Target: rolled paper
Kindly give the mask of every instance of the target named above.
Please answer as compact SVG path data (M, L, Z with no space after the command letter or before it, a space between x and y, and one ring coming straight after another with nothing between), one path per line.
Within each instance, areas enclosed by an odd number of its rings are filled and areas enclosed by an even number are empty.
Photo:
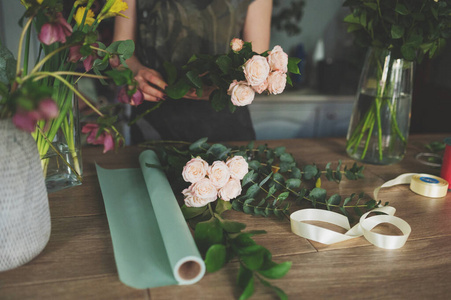
M114 255L120 280L125 284L132 287L142 289L178 284L192 284L200 280L205 272L205 266L182 214L165 174L158 168L160 164L156 155L152 150L145 150L139 158L141 168L109 170L96 166L99 181L103 197L112 239Z
M337 213L329 211L317 209L305 209L296 211L290 215L291 226L292 232L302 237L325 244L332 244L364 236L369 242L378 247L386 249L397 249L403 247L411 232L411 228L409 224L403 220L394 216L395 210L393 207L387 206L376 208L362 215L358 224L351 228L347 217ZM402 233L402 235L386 235L379 233L372 232L371 229L382 223L388 223L398 228ZM315 225L306 223L304 221L320 221L336 225L347 230L344 234ZM379 215L368 217L371 212L379 212L387 215Z
M451 181L451 136L450 138L446 138L444 141L446 145L445 147L445 151L443 157L440 177L449 182Z
M440 198L446 196L449 185L447 181L439 177L433 175L427 174L410 173L406 173L386 182L379 187L374 190L374 199L378 200L378 194L380 189L386 187L390 187L395 185L404 184L409 184L412 191L422 196L433 198Z

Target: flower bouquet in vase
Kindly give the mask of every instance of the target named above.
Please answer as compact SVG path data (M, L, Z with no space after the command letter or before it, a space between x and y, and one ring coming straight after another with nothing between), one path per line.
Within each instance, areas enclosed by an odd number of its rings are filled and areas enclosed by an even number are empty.
M131 41L122 41L116 42L107 47L98 40L97 27L104 19L120 15L127 9L127 4L120 0L108 0L96 16L91 9L94 0L75 1L66 19L63 15L63 1L28 1L22 0L22 4L27 8L23 18L25 22L20 38L17 61L8 49L1 46L1 57L7 62L0 66L5 75L0 79L0 118L10 118L17 127L31 133L36 141L40 157L48 191L52 192L63 188L81 184L82 171L78 101L83 101L98 115L97 124L91 124L82 130L90 135L87 142L105 145L105 151L111 150L114 146L122 143L123 138L114 126L117 117L109 117L92 104L77 88L77 81L83 77L99 79L103 82L108 79L113 80L116 85L124 85L125 95L130 98L141 93L136 87L132 72L126 67L125 60L133 54L135 44ZM37 60L33 66L29 61L30 36L35 29L40 45ZM141 101L135 101L137 106Z
M426 54L431 58L436 55L445 43L446 38L451 37L451 7L444 1L412 1L346 0L344 6L350 7L351 13L343 20L348 23L348 31L355 34L357 44L369 47L365 63L362 71L356 100L348 131L346 150L350 157L363 162L383 165L396 163L404 157L409 131L414 72L414 62L420 62Z

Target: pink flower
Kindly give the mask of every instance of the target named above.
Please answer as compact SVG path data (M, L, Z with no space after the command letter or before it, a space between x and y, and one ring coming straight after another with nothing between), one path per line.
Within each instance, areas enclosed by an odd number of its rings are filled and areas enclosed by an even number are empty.
M40 101L38 108L38 111L42 119L49 120L49 119L53 119L57 117L59 113L58 111L58 107L54 100L50 98L44 98L46 99Z
M41 28L41 30L38 36L39 40L43 43L47 45L53 44L55 42L59 42L66 43L66 38L72 34L72 28L63 17L61 12L56 12L56 19L52 22L44 24Z
M77 46L70 47L69 52L68 61L75 63L77 63L83 56L80 52L80 50L82 46L80 45L75 45ZM91 54L86 57L83 61L83 65L87 73L92 67L94 62L99 56L98 56L96 51L92 51ZM98 48L98 45L99 44L95 43L91 45Z
M222 161L216 161L208 168L207 173L208 177L216 188L221 188L229 181L230 177L230 172L228 166Z
M286 84L287 78L286 80L287 75L284 73L280 71L274 71L276 72L271 72L268 77L268 91L272 94L280 94L284 91Z
M267 59L264 57L259 55L255 55L245 63L243 68L244 70L244 74L249 85L254 86L258 86L264 83L268 76L270 69Z
M256 86L252 87L254 91L258 93L259 94L260 94L266 90L268 86L268 81L266 80L265 82L258 86Z
M183 179L187 182L194 183L198 182L206 176L208 168L208 163L201 158L200 157L196 157L187 162L183 169L182 174Z
M99 125L97 124L91 123L87 123L82 129L82 133L89 134L87 138L87 142L91 144L98 145L104 145L104 149L103 153L105 153L113 149L114 147L114 143L112 135L108 132L104 131L98 135Z
M210 179L206 178L204 178L199 181L198 181L191 186L191 190L193 197L205 204L215 201L217 199L218 193L217 189Z
M234 38L230 43L230 46L233 51L238 52L242 49L244 45L244 41L238 38Z
M24 110L19 108L15 115L13 116L12 120L16 127L25 131L30 132L35 131L38 120L45 120L47 121L54 118L58 116L58 108L55 102L50 98L45 98L39 102L37 109L30 111Z
M251 87L244 81L236 82L238 81L234 80L229 87L228 92L229 95L231 95L231 101L234 105L239 106L244 106L248 105L252 103L255 97L255 92L252 87Z
M137 89L135 93L130 97L127 92L128 90L126 86L125 86L119 90L118 97L118 101L122 103L129 104L135 106L142 104L144 98L142 93L141 90Z
M111 55L109 59L109 63L112 68L117 68L120 64L120 60L118 55L114 54L112 55Z
M236 179L232 178L230 178L230 180L218 191L218 195L222 200L226 201L230 201L230 200L235 198L240 195L242 190L240 181Z
M269 53L268 57L268 61L271 71L280 71L285 73L287 72L288 60L288 56L283 50L280 46L275 46Z
M233 158L229 158L226 162L226 164L229 168L230 172L232 178L239 180L243 179L244 177L248 172L248 164L245 159L241 156L234 156Z
M40 118L39 112L35 111L30 111L20 110L16 112L16 113L12 118L12 122L14 123L16 127L20 129L28 132L32 132L35 131L37 122Z

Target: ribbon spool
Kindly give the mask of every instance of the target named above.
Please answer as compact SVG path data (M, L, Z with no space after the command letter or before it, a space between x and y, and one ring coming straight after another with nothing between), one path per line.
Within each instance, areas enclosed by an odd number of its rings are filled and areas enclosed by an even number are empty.
M439 177L432 175L426 174L410 173L406 173L399 176L392 180L386 182L382 185L374 190L374 199L377 200L377 196L380 189L385 187L389 187L400 184L410 184L410 189L414 192L422 196L433 198L440 198L446 196L449 185L447 181Z

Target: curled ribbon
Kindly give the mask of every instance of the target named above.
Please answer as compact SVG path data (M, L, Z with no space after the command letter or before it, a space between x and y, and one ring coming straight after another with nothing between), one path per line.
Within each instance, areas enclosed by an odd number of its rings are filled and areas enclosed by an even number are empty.
M351 228L347 217L343 215L330 211L315 209L305 209L294 212L290 216L292 232L302 237L325 244L332 244L356 238L363 235L369 242L378 247L386 249L397 249L403 247L411 232L411 228L409 224L400 218L394 216L395 208L388 206L376 208L362 215L358 224ZM388 235L372 232L371 229L382 223L388 223L398 228L402 233L402 235ZM345 234L303 222L303 221L320 221L333 224L348 230ZM387 215L378 215L367 217L371 212L381 212Z

